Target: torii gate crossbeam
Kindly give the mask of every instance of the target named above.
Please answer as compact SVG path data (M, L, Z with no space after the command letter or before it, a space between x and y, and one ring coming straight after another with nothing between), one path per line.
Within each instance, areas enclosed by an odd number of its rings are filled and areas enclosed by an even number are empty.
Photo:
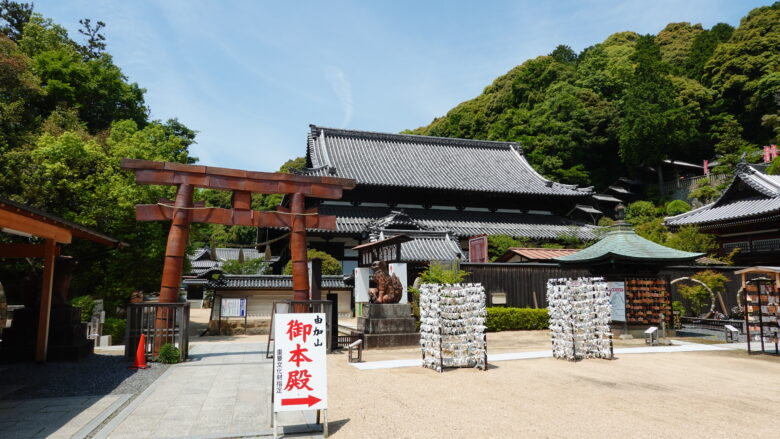
M308 300L309 291L306 246L306 228L336 230L336 217L317 214L317 209L305 209L305 198L340 199L343 191L355 188L355 180L329 177L315 177L287 174L259 172L166 162L126 159L122 159L121 168L134 171L137 184L173 185L178 186L175 202L136 206L136 218L140 221L161 221L168 220L172 221L167 244L160 293L160 303L177 302L190 223L195 222L262 227L286 227L291 229L290 245L293 269L294 300ZM197 207L193 206L193 192L195 187L232 191L232 209ZM251 211L251 193L274 194L288 194L290 208L279 207L273 212Z

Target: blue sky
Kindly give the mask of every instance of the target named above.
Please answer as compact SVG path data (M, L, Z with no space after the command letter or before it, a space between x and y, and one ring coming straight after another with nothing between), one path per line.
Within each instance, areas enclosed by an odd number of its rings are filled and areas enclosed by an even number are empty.
M79 17L105 21L108 49L130 80L147 89L146 100L154 119L177 118L200 133L192 150L202 164L274 172L287 159L304 155L309 123L332 127L389 132L423 126L461 102L477 96L493 79L529 58L549 53L560 43L579 51L604 40L610 34L626 30L655 34L670 22L687 21L709 27L722 21L736 26L749 10L772 2L747 0L511 1L429 1L355 2L334 0L317 2L297 1L201 0L179 1L35 0L35 9L68 29L75 40Z

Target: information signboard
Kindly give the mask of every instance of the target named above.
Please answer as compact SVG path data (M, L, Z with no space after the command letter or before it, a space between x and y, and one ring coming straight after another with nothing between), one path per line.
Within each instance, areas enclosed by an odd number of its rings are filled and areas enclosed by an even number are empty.
M325 313L292 313L275 315L274 340L274 412L302 410L316 410L327 409L326 337Z
M487 235L480 235L469 238L469 262L484 263L488 261L488 244Z
M220 316L225 317L246 317L246 298L221 298Z
M610 295L610 302L612 311L612 321L626 322L625 307L625 282L607 282Z

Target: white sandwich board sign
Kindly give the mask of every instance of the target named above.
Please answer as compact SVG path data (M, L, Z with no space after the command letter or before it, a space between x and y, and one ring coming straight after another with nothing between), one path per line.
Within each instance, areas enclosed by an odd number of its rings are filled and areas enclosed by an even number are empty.
M326 335L325 313L292 313L290 314L275 314L274 330L274 412L302 410L316 410L327 409Z

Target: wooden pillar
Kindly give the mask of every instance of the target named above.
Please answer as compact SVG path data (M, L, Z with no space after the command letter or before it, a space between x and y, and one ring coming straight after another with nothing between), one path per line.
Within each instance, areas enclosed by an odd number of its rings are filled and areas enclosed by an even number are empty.
M49 328L51 309L53 277L56 253L56 244L54 240L50 239L45 239L44 246L43 277L42 275L39 315L35 358L37 362L45 362L47 356Z
M175 203L175 208L167 242L159 301L161 303L173 303L178 301L179 291L188 236L190 220L190 209L192 205L193 186L183 184L178 187Z
M299 193L294 193L291 197L291 214L292 214L290 243L292 264L294 300L309 300L309 286L307 260L306 227L305 220L305 198L303 194Z

